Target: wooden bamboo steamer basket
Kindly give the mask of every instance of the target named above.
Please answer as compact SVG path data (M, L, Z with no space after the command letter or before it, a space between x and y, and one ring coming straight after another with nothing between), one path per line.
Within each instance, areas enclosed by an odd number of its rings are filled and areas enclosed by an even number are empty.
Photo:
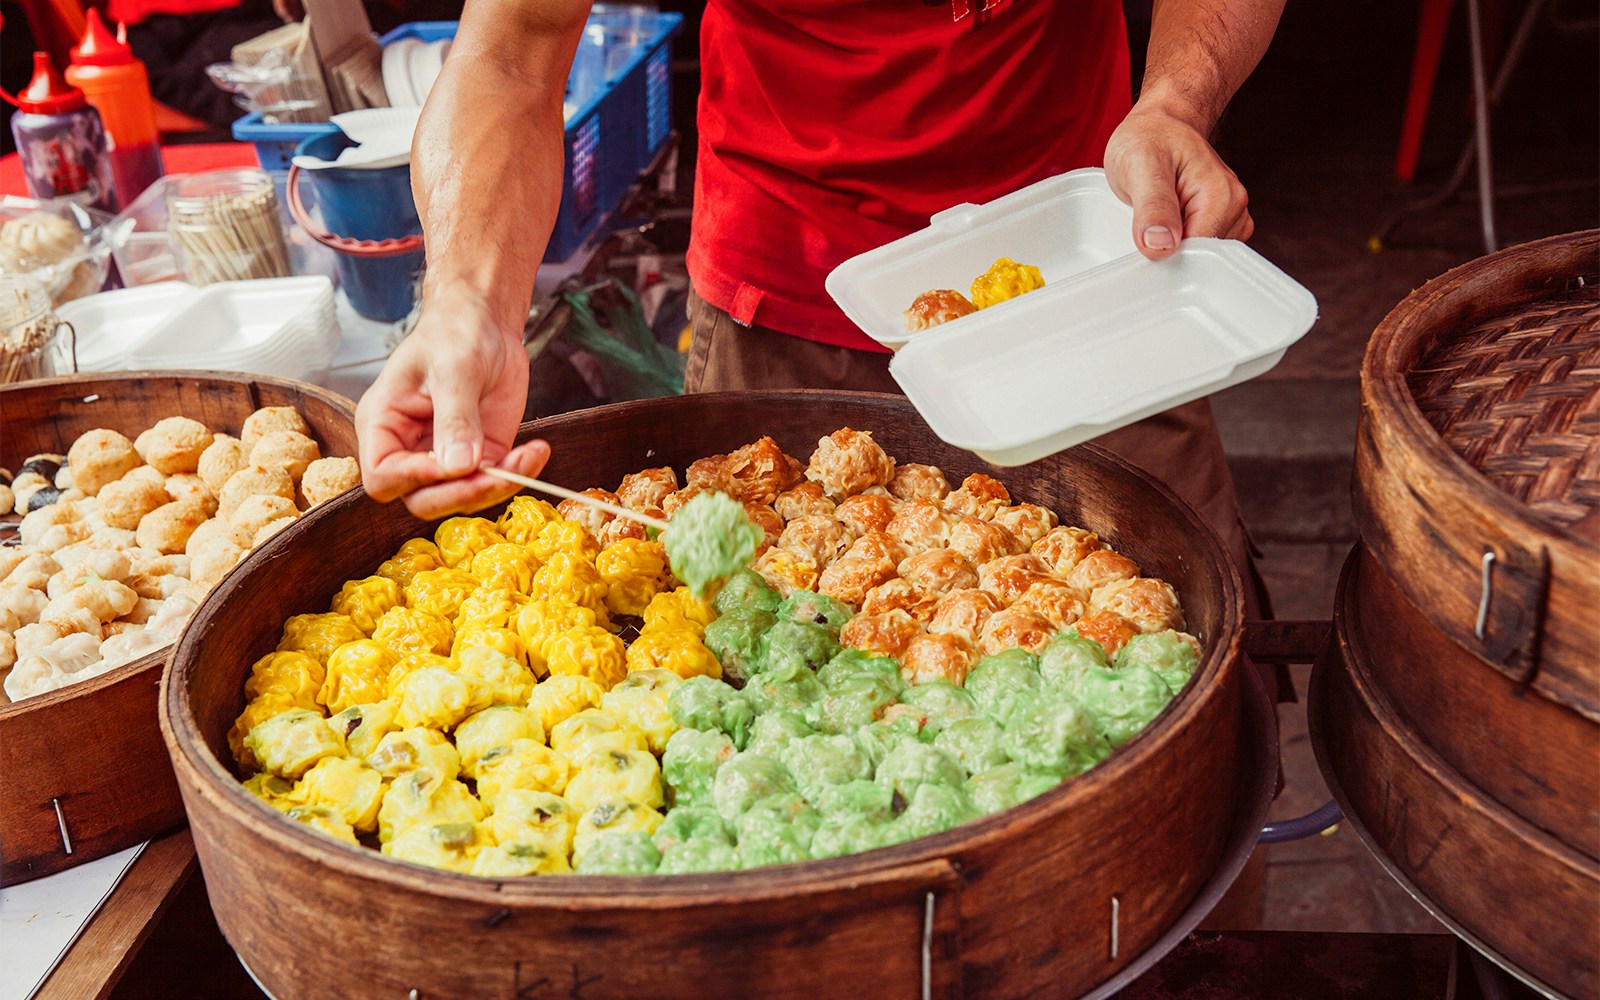
M79 683L12 704L0 692L0 884L27 881L111 854L182 825L185 814L156 721L159 679L171 646ZM293 405L301 411L326 454L355 455L352 402L316 387L284 379L219 372L184 371L78 375L0 386L0 465L12 468L31 453L64 453L81 433L104 426L132 437L163 417L182 414L214 428L236 433L247 414L262 406Z
M851 857L715 875L479 879L408 865L319 836L282 818L244 791L230 767L225 734L243 704L242 685L252 659L272 648L288 615L322 609L343 580L369 573L405 539L431 530L402 509L351 493L269 540L258 560L220 585L198 612L163 679L162 721L219 927L264 988L281 997L515 997L545 994L589 997L836 996L868 988L893 997L1109 994L1183 937L1232 880L1253 845L1275 781L1275 734L1262 686L1240 663L1242 599L1238 579L1214 533L1165 488L1108 453L1086 446L1023 468L997 470L937 441L902 397L793 391L696 395L622 404L536 421L522 432L551 440L555 454L544 476L570 488L614 484L627 472L728 451L766 432L792 454L808 456L819 437L843 425L868 430L899 460L937 463L952 480L977 470L999 475L1017 498L1040 503L1093 530L1180 589L1191 628L1206 638L1206 653L1195 682L1143 734L1099 767L1024 805L940 835Z
M1452 931L1532 987L1548 995L1591 998L1600 996L1600 862L1537 827L1482 791L1423 739L1386 692L1391 668L1387 643L1373 648L1361 624L1363 591L1375 566L1370 554L1358 548L1350 557L1339 584L1331 643L1313 671L1308 711L1312 741L1325 778L1346 819L1393 877Z

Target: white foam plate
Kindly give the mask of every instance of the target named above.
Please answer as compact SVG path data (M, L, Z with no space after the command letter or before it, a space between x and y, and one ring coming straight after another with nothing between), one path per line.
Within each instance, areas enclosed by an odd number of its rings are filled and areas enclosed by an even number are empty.
M420 44L419 40L412 38L402 38L383 48L381 62L381 73L387 97L392 107L418 106L421 102L410 86L410 52Z
M128 360L133 368L218 368L306 378L325 370L338 345L337 324L333 316L332 284L326 277L317 276L219 283L202 288L193 300L157 325Z
M1191 238L1168 260L1150 261L1137 254L1120 257L1017 298L916 335L892 357L889 370L940 439L1002 466L1022 465L1268 371L1314 323L1318 310L1311 294L1241 242Z
M128 367L127 360L147 338L157 325L197 296L200 290L184 282L168 281L159 283L99 293L65 303L57 308L57 314L74 328L77 365L80 371L120 371Z

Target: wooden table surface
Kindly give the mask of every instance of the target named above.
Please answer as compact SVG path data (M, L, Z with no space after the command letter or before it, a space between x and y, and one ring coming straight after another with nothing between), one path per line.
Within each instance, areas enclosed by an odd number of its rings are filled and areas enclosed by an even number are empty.
M197 862L190 832L185 828L148 844L35 995L33 1000L100 1000L109 996L132 960L183 885L196 870Z

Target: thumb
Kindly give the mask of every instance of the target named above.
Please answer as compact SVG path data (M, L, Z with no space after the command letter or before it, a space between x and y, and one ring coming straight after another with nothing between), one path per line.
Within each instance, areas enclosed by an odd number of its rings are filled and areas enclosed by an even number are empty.
M481 460L483 451L483 438L478 399L475 393L466 390L456 381L450 380L433 394L434 411L433 440L436 459L443 473L448 476L459 477L476 471Z
M1183 235L1183 216L1178 197L1175 165L1166 156L1153 156L1129 179L1128 190L1133 211L1133 239L1141 253L1154 260L1172 255Z

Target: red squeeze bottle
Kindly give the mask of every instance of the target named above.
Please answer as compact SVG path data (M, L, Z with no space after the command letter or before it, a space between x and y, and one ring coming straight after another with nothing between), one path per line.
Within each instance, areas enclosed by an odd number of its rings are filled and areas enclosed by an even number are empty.
M70 50L70 64L65 73L67 81L83 91L89 103L99 111L108 134L115 185L121 204L124 208L164 173L154 107L145 66L134 56L130 48L109 31L95 7L86 11L86 30L79 44Z

